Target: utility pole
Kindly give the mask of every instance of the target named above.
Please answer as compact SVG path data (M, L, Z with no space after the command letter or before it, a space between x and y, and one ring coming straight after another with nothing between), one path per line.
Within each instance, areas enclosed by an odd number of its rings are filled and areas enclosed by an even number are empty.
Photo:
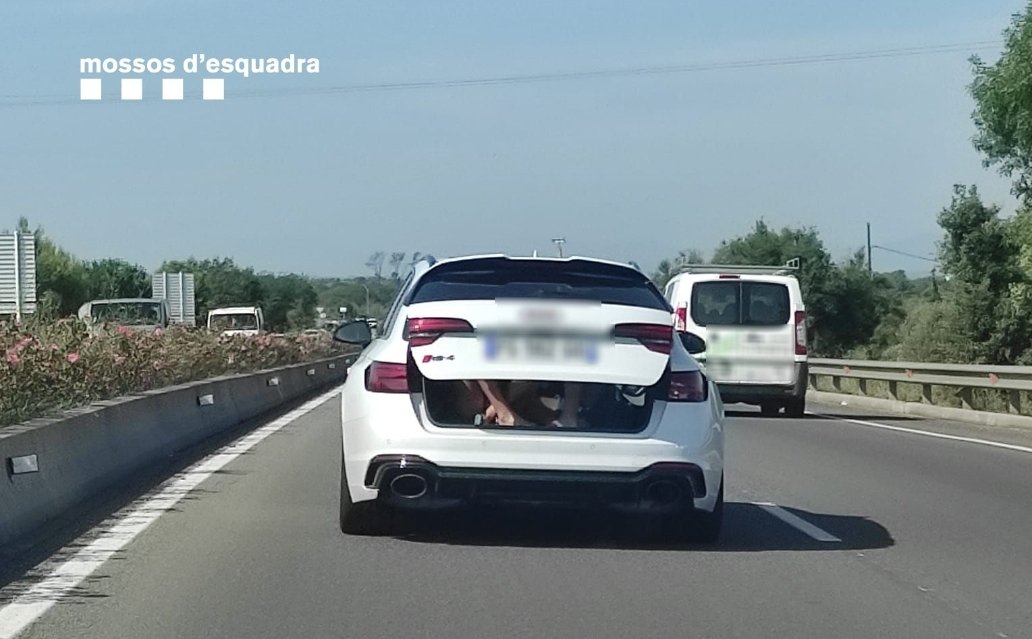
M359 283L360 286L365 289L366 295L365 316L366 314L367 319L369 314L370 308L370 290L368 286L363 283Z
M563 246L566 242L565 238L552 238L552 242L557 245L558 255L561 259L563 256Z
M869 222L866 224L867 238L867 262L869 274L869 277L873 278L872 252L871 237L871 226Z

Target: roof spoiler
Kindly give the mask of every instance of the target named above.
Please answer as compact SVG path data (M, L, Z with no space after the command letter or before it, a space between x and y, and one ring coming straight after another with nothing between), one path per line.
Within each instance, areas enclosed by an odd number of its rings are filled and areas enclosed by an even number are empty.
M734 273L764 275L795 275L800 269L800 258L794 258L782 266L742 265L696 264L688 264L681 267L680 273L718 274L725 273Z

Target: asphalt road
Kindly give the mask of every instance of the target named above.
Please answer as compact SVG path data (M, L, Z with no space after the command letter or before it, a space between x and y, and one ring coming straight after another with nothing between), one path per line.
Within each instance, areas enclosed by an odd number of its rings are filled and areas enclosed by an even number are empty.
M12 628L11 599L28 609L38 600L42 614L18 636L29 638L220 637L269 638L698 637L1032 637L1032 454L887 430L833 419L762 418L750 413L733 413L728 430L727 520L723 540L713 547L653 546L635 540L604 519L551 513L497 512L434 519L399 539L342 537L335 522L339 464L336 402L328 402L276 431L218 469L117 551L74 588L25 576L0 590L0 638ZM855 412L851 416L883 424L964 434L964 425L882 418ZM103 549L104 534L99 529L49 563L48 570L84 547ZM837 541L820 541L774 514L786 512ZM842 407L814 407L817 411L842 414Z

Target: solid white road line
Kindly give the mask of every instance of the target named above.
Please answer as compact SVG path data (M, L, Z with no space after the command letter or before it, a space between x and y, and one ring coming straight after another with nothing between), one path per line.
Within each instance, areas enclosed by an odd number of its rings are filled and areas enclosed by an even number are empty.
M30 577L39 575L40 579L26 589L25 579L15 582L0 590L0 601L11 600L0 608L0 639L12 639L57 603L81 582L210 476L272 434L317 408L341 392L337 387L304 404L212 454L170 478L156 488L114 514L93 530L101 532L95 536L92 530L83 536L91 541L79 551L69 550L83 539L74 541L32 571Z
M754 504L774 516L814 539L821 542L841 542L841 539L831 534L790 512L773 503L765 502L759 502Z
M959 436L918 429L895 426L863 420L835 416L812 412L808 412L808 414L835 421L899 432L924 436L953 441L987 446L1021 452L1032 453L1032 447L1024 446L969 437Z

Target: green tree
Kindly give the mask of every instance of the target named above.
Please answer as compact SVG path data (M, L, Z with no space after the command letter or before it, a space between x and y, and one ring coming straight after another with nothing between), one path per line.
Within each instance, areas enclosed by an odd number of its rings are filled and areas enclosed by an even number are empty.
M899 326L896 343L886 349L882 356L886 359L894 360L939 363L953 363L970 361L974 356L974 350L971 343L964 338L962 333L963 319L961 310L947 300L920 301L911 308Z
M705 258L703 254L696 249L681 250L676 257L661 260L651 277L656 286L662 290L671 279L680 272L683 267L690 264L701 264L705 263Z
M959 310L961 321L959 328L964 339L972 345L973 360L991 363L1011 363L1017 360L1029 346L1029 317L1021 316L1012 296L1015 284L1028 281L1017 266L1021 248L1015 241L1010 225L999 217L999 207L984 205L976 188L957 185L950 205L940 212L938 220L945 234L940 247L940 256L946 275L951 277L950 287L943 298Z
M326 308L330 314L335 314L339 307L347 307L349 318L364 315L382 320L400 287L400 281L386 278L363 278L327 278L315 280L313 284L318 295L318 305ZM368 288L369 307L366 306Z
M318 297L314 288L307 278L293 274L282 275L262 274L260 279L264 295L262 306L268 328L278 332L308 328L313 325Z
M1032 274L1032 206L1025 203L1008 222L1007 231L1017 251L1015 258L1017 271L1022 275L1021 279L1012 283L1010 289L1013 311L1019 317L1032 317L1032 284L1029 280L1028 274Z
M265 291L259 278L252 269L237 266L231 258L219 258L199 260L195 258L165 261L160 270L166 272L182 272L193 273L195 277L195 299L197 311L203 323L210 309L229 306L245 306L260 305L265 297Z
M149 297L151 293L151 283L149 274L143 267L118 259L104 259L90 262L84 265L89 297L93 299L135 297Z
M973 118L978 131L974 141L976 148L984 154L986 166L996 165L1002 173L1014 179L1014 193L1026 199L1032 191L1032 17L1032 2L1024 12L1014 16L1010 27L1004 31L1005 43L1003 54L995 64L986 64L977 56L972 58L974 78L969 88L976 104Z
M391 270L390 277L393 279L399 279L401 276L401 268L405 261L406 252L402 251L403 252L392 252L390 255L390 266Z

